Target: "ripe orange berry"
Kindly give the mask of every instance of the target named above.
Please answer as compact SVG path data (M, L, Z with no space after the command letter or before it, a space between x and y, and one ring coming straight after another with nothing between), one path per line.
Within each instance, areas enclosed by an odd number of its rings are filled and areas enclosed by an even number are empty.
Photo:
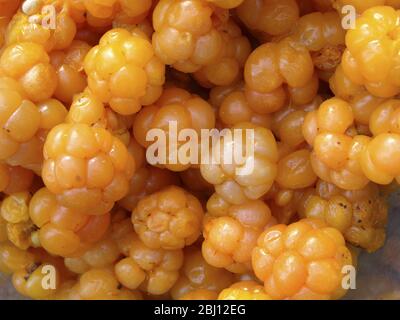
M277 112L273 114L271 127L276 137L280 140L281 144L289 148L296 148L302 145L305 141L302 131L303 126L307 113L316 110L323 101L320 96L315 96L311 102L301 105L296 105L293 101Z
M57 86L57 77L54 68L51 66L49 56L41 45L31 42L17 42L6 47L2 53L0 60L0 69L3 74L18 81L26 95L28 99L34 102L39 102L50 98L54 93Z
M83 70L83 62L86 55L89 51L91 47L86 42L74 40L66 50L62 51L53 51L50 55L51 62L56 71L58 79L58 84L54 94L55 97L66 104L70 104L75 94L82 92L86 88L87 84L86 76Z
M240 28L234 22L230 20L228 11L216 7L207 1L192 0L188 1L178 0L163 0L158 2L153 13L153 24L155 31L153 38L153 45L157 55L164 63L172 66L177 70L187 73L197 72L196 76L201 84L228 85L237 80L238 76L251 49L250 44L246 37L242 36Z
M373 7L382 6L384 5L391 6L397 9L400 9L400 2L397 0L367 0L369 1L361 0L337 0L333 1L333 7L340 12L341 12L342 7L349 5L353 6L358 14L362 13L366 10Z
M147 246L134 234L130 243L130 251L129 256L119 261L115 266L115 273L119 282L129 289L134 289L138 288L153 295L161 295L168 292L178 279L179 275L179 271L183 262L183 252L179 250L152 249Z
M67 123L75 123L86 124L93 127L106 129L111 132L114 136L118 138L127 146L131 143L131 136L130 132L134 118L131 116L124 116L117 113L110 108L106 107L101 101L90 89L86 88L83 92L75 95L68 113L66 120Z
M44 182L50 191L56 194L61 204L69 208L84 211L88 214L102 214L109 211L115 202L123 198L129 190L129 181L135 171L135 162L122 142L105 129L91 127L85 124L61 124L52 129L47 137L44 148L44 155L45 161L43 166L42 177Z
M259 279L263 281L266 293L274 299L338 299L346 293L341 284L343 276L342 267L352 264L352 256L345 244L344 238L338 230L326 226L320 219L305 219L290 225L277 225L268 229L259 237L258 242L252 253L252 263L255 273Z
M357 96L365 93L366 89L361 85L354 82L346 75L343 68L341 63L336 69L334 73L330 79L329 78L330 88L337 98L345 99L343 100L349 101L353 100Z
M65 266L71 271L77 274L82 274L94 268L103 268L113 266L121 256L121 251L116 240L108 232L101 240L94 243L87 243L79 250L69 257L65 257L64 262ZM93 236L96 231L96 226L92 224L92 227L88 234Z
M363 188L369 182L361 167L360 157L369 143L370 137L355 134L350 136L349 131L354 123L353 109L346 101L336 98L332 98L324 102L317 111L313 111L307 114L303 124L303 134L306 140L314 149L310 158L312 167L315 173L319 178L332 183L343 189L354 190Z
M262 93L269 93L280 88L282 85L286 84L290 87L298 88L306 86L310 82L313 77L314 71L314 65L310 54L306 47L289 37L277 42L271 42L263 44L253 51L246 62L244 75L246 86L251 90Z
M265 293L263 286L258 283L254 281L242 281L234 284L228 288L224 289L218 296L218 300L271 300L268 294Z
M0 163L0 192L10 195L11 194L20 192L27 191L31 188L34 178L34 173L30 170L20 167L15 167Z
M180 249L195 242L200 235L203 216L203 210L201 204L195 197L179 187L174 186L170 186L148 196L139 201L132 213L132 222L136 231L140 238L148 247L157 249L160 248L171 250Z
M230 85L239 81L246 61L251 52L251 45L248 39L242 35L241 28L230 19L217 28L222 42L218 58L213 62L204 64L200 62L202 66L199 70L197 66L191 67L197 70L193 75L200 85L205 87L222 86ZM183 71L192 71L189 65L189 70L185 70L185 66L181 67L178 66L177 69ZM207 55L211 51L202 53L202 55Z
M112 268L108 267L103 268L99 268L91 269L80 276L79 281L79 296L84 300L110 300L118 296L119 288L119 283L114 273Z
M11 274L19 270L33 266L35 262L35 257L31 252L17 248L11 243L6 241L0 243L0 272L7 274Z
M277 174L277 169L278 153L276 141L271 131L265 128L248 123L241 123L226 131L227 134L220 137L216 144L213 145L210 154L211 158L200 166L201 173L205 180L214 185L217 193L226 201L233 204L239 204L247 202L250 199L255 200L263 196L270 188Z
M400 92L400 84L398 80L399 68L399 62L395 53L396 49L394 47L398 40L397 29L399 26L399 14L394 8L387 6L375 6L363 12L356 22L356 27L348 31L346 37L346 41L347 49L343 57L342 63L343 71L354 83L365 86L370 93L377 96L386 98L391 97Z
M184 250L185 258L181 273L177 281L171 290L171 297L174 299L189 299L189 297L199 297L203 296L206 298L215 295L215 297L211 300L215 300L219 292L230 285L233 281L233 275L225 269L217 268L207 263L203 257L201 251L196 247L190 247Z
M330 226L340 231L348 242L354 245L364 248L371 252L375 251L382 247L385 241L385 229L388 211L385 198L381 196L378 187L371 183L361 190L353 191L348 191L340 189L335 186L323 181L319 181L315 189L315 194L310 194L307 199L303 204L304 209L299 211L302 217L322 219Z
M75 36L77 28L76 24L67 11L65 4L52 0L46 2L42 1L29 0L24 3L21 11L15 14L9 25L6 35L6 41L7 45L16 44L22 42L34 42L44 47L47 52L54 50L62 50L69 47ZM46 5L51 5L51 12ZM53 17L54 11L56 15Z
M10 1L8 0L0 0L0 8L1 16L4 17L12 17L14 14L18 9L21 2L21 0Z
M108 229L110 222L110 214L89 216L85 213L63 207L57 200L56 196L50 192L47 188L42 188L34 194L29 204L29 214L30 218L39 229L38 234L40 245L49 253L61 256L70 256L77 252L80 248L86 244L94 243L100 240Z
M316 182L317 178L312 168L310 158L311 152L306 149L301 149L286 156L279 160L278 165L278 174L276 180L279 185L284 188L291 189L300 189L312 186Z
M48 270L49 265L43 264L39 266L35 266L29 270L22 269L14 273L12 277L12 281L14 286L17 291L24 296L34 299L51 299L56 292L57 289L60 284L60 280L59 273L54 266L49 266L53 268ZM50 286L47 288L43 286L43 282L49 271L47 270L55 271L55 283L52 284L56 286L54 287Z
M187 160L184 164L174 151L174 148L169 148L170 143L176 143L176 150L184 150L186 143L182 141L175 141L178 137L170 137L170 132L174 130L175 125L178 136L182 130L187 129L195 130L198 140L200 140L202 129L213 129L215 126L215 114L213 108L204 100L197 95L193 95L186 90L175 87L170 87L165 90L155 105L145 107L139 112L135 118L133 126L133 132L136 139L140 145L147 148L154 144L155 137L149 138L147 135L151 129L161 130L165 137L164 141L157 141L158 145L165 150L165 159L160 161L163 163L150 163L152 164L161 165L172 171L184 171L193 165L197 164L199 159L194 159L191 153ZM157 152L153 150L151 156L155 156Z
M202 251L204 259L212 266L220 268L225 268L230 271L236 273L244 273L250 270L251 251L256 244L258 237L266 226L275 224L275 222L271 215L271 212L268 206L260 200L252 200L240 205L231 205L225 201L215 193L207 202L207 213L204 220L203 236L205 240L202 245Z
M342 20L339 14L333 11L327 12L314 12L301 17L293 28L292 35L295 40L303 44L307 49L311 51L315 67L320 70L327 71L334 71L340 63L345 46L345 31L342 27Z
M393 182L394 179L399 180L400 170L399 162L400 148L400 135L395 133L381 133L371 139L362 152L360 161L362 169L367 178L374 182L379 184L388 185Z
M108 103L113 110L121 114L126 115L137 113L141 108L142 105L148 105L153 103L160 97L165 79L164 75L165 71L165 66L155 55L151 44L143 33L134 32L133 34L123 29L113 29L102 36L99 44L90 50L85 59L84 63L84 67L87 74L89 87L95 95L99 97L102 102Z
M211 290L203 289L196 289L194 290L189 292L183 295L178 299L180 300L217 300L218 294L217 292Z
M238 7L236 11L239 17L248 28L257 32L262 32L264 35L275 36L287 35L299 18L299 7L296 0L244 0L241 6Z
M1 104L3 112L0 115L0 124L2 128L0 135L0 143L2 147L0 151L0 159L13 166L22 166L39 173L42 161L42 146L43 144L41 135L48 129L50 129L64 120L66 113L65 107L58 101L51 99L35 104L27 98L23 89L18 82L11 78L3 77L0 82L0 96L2 100Z
M214 107L218 109L218 114L219 118L225 126L230 127L243 122L250 122L256 125L268 127L270 126L271 118L270 114L274 113L282 108L287 100L288 95L282 87L270 93L260 93L243 86L245 85L242 84L229 87L213 87L211 94L211 102ZM215 97L218 93L221 97Z

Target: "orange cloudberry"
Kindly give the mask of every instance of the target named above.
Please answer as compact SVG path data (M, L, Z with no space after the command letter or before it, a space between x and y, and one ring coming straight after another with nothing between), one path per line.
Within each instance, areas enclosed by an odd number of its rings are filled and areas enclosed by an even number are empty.
M18 81L26 95L32 102L39 102L48 99L54 94L57 84L57 78L55 70L51 65L49 56L41 45L31 42L18 42L18 43L7 46L2 53L0 60L0 69L3 74Z
M117 263L114 268L116 276L119 282L129 289L134 289L138 288L148 293L155 295L161 295L168 292L178 279L179 275L179 270L181 267L184 259L182 250L151 249L137 237L134 233L130 245L130 251L128 256Z
M331 11L327 12L315 12L302 16L297 22L292 31L292 37L304 45L307 49L311 51L314 64L317 69L324 71L334 71L340 63L345 46L345 38L346 30L343 29L341 17L335 11Z
M201 173L205 180L214 185L216 191L224 200L234 204L240 204L245 202L250 199L257 199L264 195L270 188L277 174L277 169L278 153L276 141L271 131L265 128L248 123L241 123L226 131L219 139L216 144L212 144L211 157L206 163L202 163L200 167ZM239 158L237 156L239 152L245 153L245 156Z
M8 27L6 35L6 41L7 45L16 44L22 42L33 42L42 46L47 51L67 49L71 43L75 36L77 29L75 22L70 16L64 3L59 1L51 0L40 1L36 0L26 0L23 5L21 10L12 19Z
M244 74L245 84L250 90L262 93L270 93L279 89L282 85L286 84L290 87L295 88L301 88L309 85L312 80L314 73L314 67L311 55L307 48L290 37L287 37L277 42L269 42L262 45L255 49L250 55L246 62Z
M254 281L242 281L236 283L229 287L223 290L218 296L218 300L271 300L268 294L266 294L263 286L258 283Z
M394 96L400 92L400 84L398 81L398 76L400 68L400 63L396 53L397 36L396 31L399 26L399 14L394 8L387 6L377 6L364 11L361 16L357 19L355 28L348 31L346 35L346 43L347 49L343 55L342 66L344 73L355 83L359 85L365 85L368 91L374 95L385 98Z
M135 230L142 241L151 248L179 249L194 243L200 235L203 216L203 209L198 199L189 193L177 186L171 186L163 189L162 190L147 196L140 200L132 213L132 220Z
M105 129L91 127L85 124L76 124L66 123L57 126L50 131L44 146L44 156L45 160L42 172L43 181L51 192L55 193L61 204L69 208L90 213L102 214L109 211L116 201L120 200L127 194L129 187L129 180L135 171L135 162L122 142Z
M84 64L84 68L88 76L88 83L89 87L104 103L108 103L113 110L124 115L128 115L138 112L142 105L148 105L153 103L160 97L165 78L165 66L154 54L154 50L144 33L136 31L132 33L124 29L120 29L116 28L111 30L103 35L99 44L90 50L85 59Z
M77 40L74 40L66 50L62 51L53 51L50 55L50 60L56 71L58 80L57 88L54 93L55 97L66 104L70 104L75 94L82 92L86 88L87 84L86 76L83 70L83 62L86 55L89 51L91 47L85 42Z
M157 54L165 64L172 65L175 69L188 73L198 72L197 76L201 83L211 83L215 85L227 85L236 80L247 56L250 52L250 44L246 37L242 36L241 31L235 23L229 19L228 11L214 7L211 3L201 0L192 0L188 1L178 0L160 0L154 10L153 17L153 24L155 31L153 38L153 45Z
M236 11L239 17L248 28L257 32L260 32L264 35L274 36L285 35L288 33L299 18L299 7L296 0L244 0L241 6L238 7Z
M323 181L319 181L314 191L303 203L304 209L300 212L302 217L323 219L327 225L337 229L343 234L346 240L352 244L366 249L370 252L375 251L382 247L385 241L385 228L387 220L388 210L385 197L381 196L377 186L371 183L362 189L354 191L343 190L333 185Z
M260 235L257 246L253 249L252 258L252 265L255 273L260 280L264 282L265 292L274 299L336 299L344 295L345 291L342 287L343 267L352 264L352 256L346 245L342 235L338 230L326 226L322 220L314 219L304 219L289 225L279 225L273 226Z
M356 133L354 137L348 130L354 125L354 117L352 108L346 101L336 98L332 98L322 103L318 110L308 113L303 124L303 134L307 142L314 147L311 156L311 163L315 173L319 178L345 189L361 189L369 182L364 174L361 167L360 158L363 151L369 143L370 138Z
M217 295L222 290L230 285L233 281L233 275L228 271L224 269L214 267L207 263L203 257L200 249L195 246L185 249L184 253L185 257L179 278L171 290L171 295L173 299L182 299L205 294L206 297L212 294Z
M30 218L38 229L38 240L41 246L49 253L61 256L71 256L86 244L94 243L101 239L107 230L110 223L110 214L88 216L85 213L63 207L57 200L56 196L50 192L47 188L42 188L34 194L29 204L29 214Z
M211 265L220 268L225 268L231 272L240 273L244 273L251 269L251 250L255 247L258 237L264 229L266 227L275 223L268 206L262 200L252 200L240 205L231 205L225 201L215 193L207 202L207 213L204 220L203 236L205 240L202 245L202 252L205 260Z
M213 129L215 125L215 114L213 108L202 98L187 91L176 87L170 87L165 90L155 105L145 107L136 115L133 126L133 132L136 139L142 146L148 147L154 144L147 136L148 132L152 129L162 130L165 135L165 141L157 141L161 148L165 148L170 145L170 139L174 143L174 137L169 136L175 125L178 134L185 129L192 129L197 133L197 137L201 137L201 129ZM165 151L165 160L162 159L160 164L173 171L183 171L187 169L198 162L198 159L193 159L192 153L186 164L181 162L181 157L178 158L174 148L168 148ZM187 144L182 141L178 141L176 147L179 151ZM162 150L157 150L161 153Z

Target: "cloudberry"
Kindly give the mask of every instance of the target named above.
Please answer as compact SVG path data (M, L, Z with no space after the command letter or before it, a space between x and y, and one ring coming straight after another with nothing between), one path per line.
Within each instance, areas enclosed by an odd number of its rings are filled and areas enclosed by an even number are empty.
M219 139L212 147L211 154L211 159L206 163L200 164L201 173L205 180L214 185L216 191L224 200L234 204L239 204L244 203L250 199L257 199L264 195L270 188L277 174L277 169L278 153L276 141L271 131L265 128L254 125L250 123L240 123L227 131ZM240 152L246 155L238 157Z
M7 45L16 44L23 42L32 42L43 46L47 52L54 50L62 50L68 48L76 35L77 27L73 19L69 16L65 4L59 1L49 0L44 1L30 0L26 0L21 10L15 15L9 24L6 35L6 41ZM52 10L50 12L47 5L51 5ZM54 9L56 14L55 18L53 14Z
M56 292L57 287L60 285L60 281L57 269L52 266L51 265L52 269L49 269L48 265L43 264L33 268L29 270L23 269L19 270L13 274L12 279L13 284L18 293L22 294L24 296L34 299L51 299ZM49 288L44 287L43 284L44 279L48 273L48 270L54 271L55 278L54 287L50 286Z
M366 249L370 252L375 251L384 245L385 238L385 227L387 220L387 205L384 197L379 194L379 190L377 186L371 183L361 190L353 191L348 191L340 189L335 186L323 181L319 181L315 190L315 194L308 197L304 204L304 208L303 217L322 219L330 226L340 231L348 242Z
M331 11L329 12L315 12L302 16L294 27L292 35L295 40L303 44L307 49L311 51L314 64L317 69L325 71L334 71L340 63L345 46L345 31L342 27L342 19L336 12Z
M262 93L269 93L280 88L282 85L286 84L290 87L296 88L303 87L309 84L313 77L314 71L314 65L310 53L306 47L289 37L287 37L277 42L271 42L261 45L252 52L247 60L245 67L244 75L246 86L251 90Z
M21 2L21 0L10 1L8 0L0 0L0 7L1 17L9 17L13 16L16 11L17 11Z
M282 87L269 93L262 93L256 92L242 85L238 88L232 86L232 87L224 89L222 101L214 101L219 104L213 106L218 108L218 113L219 119L223 122L225 126L231 127L242 122L250 122L257 125L268 127L271 120L270 115L282 108L287 100L287 94ZM217 93L218 87L213 88L215 94Z
M111 132L114 136L118 138L127 146L131 143L131 137L130 130L134 120L133 115L127 116L123 116L115 112L110 108L106 107L101 101L90 89L86 88L84 91L74 96L73 100L66 119L66 123L75 123L86 124L93 127L106 129Z
M302 131L302 127L307 113L316 110L322 102L322 98L316 95L312 101L302 105L296 105L293 101L289 103L283 108L277 112L273 113L271 128L277 138L279 139L280 143L290 148L296 148L302 145L305 141Z
M31 252L24 250L18 248L9 242L2 242L0 245L0 272L7 274L11 274L19 270L33 266L35 262L35 257Z
M8 240L17 247L24 250L28 249L32 244L32 240L31 235L36 229L29 217L29 202L31 197L28 191L23 192L14 193L5 198L1 204L0 209L0 213L4 222Z
M304 219L289 225L279 225L273 226L260 235L258 242L252 253L252 263L256 276L264 282L265 292L274 299L336 299L344 295L345 291L341 284L343 276L342 270L344 266L353 264L351 254L346 246L344 238L338 230L326 226L322 220L314 219Z
M133 176L130 181L130 187L127 195L122 199L119 202L120 205L128 210L133 210L141 199L164 188L170 185L179 185L179 177L175 174L168 170L146 165L138 169Z
M80 276L77 288L80 299L85 300L118 300L123 299L134 300L141 299L140 293L130 291L125 288L121 288L121 286L113 269L109 267L103 268L94 268L89 270Z
M179 277L179 270L183 263L183 253L181 249L176 250L152 249L147 246L135 235L131 241L129 256L119 261L115 266L115 273L119 282L129 289L134 289L138 288L153 295L161 295L169 291Z
M397 9L400 9L400 4L398 0L367 0L369 1L361 0L332 0L333 7L340 12L341 12L342 8L347 5L353 6L358 14L360 14L370 8L384 5L391 6Z
M242 35L241 29L231 20L227 20L229 21L216 28L220 35L222 43L219 56L213 63L208 63L194 73L194 77L202 86L207 87L230 85L240 80L243 69L246 61L251 52L251 45L248 39ZM191 71L182 69L176 67L182 71Z
M135 230L142 241L150 248L161 248L169 250L182 248L195 242L200 235L203 216L203 210L199 200L189 193L182 189L176 186L172 186L162 189L162 190L147 196L140 200L132 213L132 220Z
M195 289L195 290L188 292L180 297L179 300L217 300L218 295L219 294L214 291L205 289Z
M271 300L268 294L266 294L263 286L258 283L254 281L242 281L234 284L228 288L224 289L218 296L218 300Z
M212 295L210 294L218 295L219 292L230 285L233 281L233 275L225 269L217 268L207 263L203 257L201 251L196 247L190 247L184 250L185 257L183 266L181 270L181 273L177 281L171 290L171 295L173 299L187 299L191 296L205 295L205 297Z
M148 147L154 143L147 136L149 130L154 129L162 130L165 135L165 141L157 141L161 148L165 148L174 142L174 137L169 136L175 125L178 134L185 129L190 129L195 130L199 138L201 135L201 129L213 129L215 125L215 114L213 108L202 98L187 91L176 87L170 87L165 90L155 105L145 107L139 112L135 118L133 126L133 132L136 139L142 146ZM165 150L165 163L161 163L168 169L174 171L183 171L192 166L192 154L186 163L182 163L181 158L177 159L177 155L172 148ZM178 141L176 145L178 152L185 146L184 142Z
M58 81L57 87L55 91L54 96L61 101L67 104L71 104L74 95L80 93L86 88L87 84L86 76L83 70L83 62L86 55L89 51L91 47L86 42L74 40L66 50L62 51L53 51L50 55L51 62L56 70Z
M0 69L3 74L18 81L26 95L32 102L39 102L50 98L55 92L57 84L57 78L56 73L50 62L49 56L41 45L31 42L17 42L17 43L7 46L2 53L0 60Z
M203 236L205 240L202 245L202 252L205 260L214 267L223 268L236 273L245 273L250 269L251 251L256 245L257 239L266 226L275 224L269 208L262 200L252 200L240 205L231 205L225 201L215 193L207 202L207 213L204 220Z
M222 8L231 9L236 7L240 5L244 0L205 0L212 3Z
M85 124L61 124L52 129L47 137L44 147L44 156L45 160L42 172L43 181L51 192L55 193L61 204L69 208L90 213L102 214L109 211L115 202L123 198L129 190L129 181L135 171L135 164L133 159L122 142L105 129L91 127Z
M158 2L153 14L153 24L155 31L153 38L153 45L157 54L163 62L174 67L175 69L188 73L198 72L198 77L201 83L211 83L215 85L227 85L236 80L247 56L250 52L250 44L246 37L242 36L240 28L232 21L230 21L228 11L216 8L206 1L192 0L188 1L178 0L163 0Z
M154 54L154 50L145 35L137 32L131 33L123 29L113 29L103 35L99 44L90 50L85 59L84 64L84 68L88 76L88 83L89 87L104 103L108 103L113 110L124 115L128 115L138 112L142 105L148 105L153 103L160 97L165 78L165 66Z
M94 268L103 268L107 267L112 266L116 263L121 256L121 250L113 236L109 234L106 234L105 237L96 243L87 245L70 257L66 257L64 260L65 266L71 271L77 274L82 274ZM96 233L96 228L92 228L92 236L95 231ZM90 236L90 232L88 235Z
M342 188L355 190L362 188L369 182L362 170L360 160L361 155L369 143L370 137L359 135L352 136L348 134L348 129L354 124L354 115L351 107L346 101L336 98L332 98L324 102L317 111L308 113L303 124L303 134L306 140L314 149L311 155L311 164L317 176L325 181L330 182Z
M400 84L398 80L398 76L400 68L400 62L397 56L396 45L398 42L397 30L399 27L399 14L394 8L387 6L377 6L364 11L357 20L355 28L348 31L346 37L346 41L347 49L343 56L342 65L344 73L355 83L361 85L365 85L369 92L380 97L392 97L400 92Z
M109 227L110 221L110 214L90 216L82 212L64 207L57 201L57 197L46 188L42 188L34 194L29 204L29 214L30 218L39 229L38 234L40 245L49 253L61 256L69 256L75 253L83 246L88 243L94 243L101 239Z
M18 166L16 167L0 163L0 192L10 195L10 194L19 192L28 191L32 185L34 177L34 173L32 171Z
M236 11L239 17L248 28L252 30L271 36L287 35L299 18L299 7L296 0L244 0L243 4L238 7Z
M0 102L2 110L0 117L0 124L2 128L0 135L0 143L2 147L0 151L0 159L13 166L21 166L39 172L42 161L42 148L43 142L39 131L46 131L64 120L66 113L65 107L57 100L51 99L35 104L27 98L23 89L18 82L11 78L3 77L0 81L0 95L2 102Z
M311 152L306 149L301 149L286 156L279 160L278 165L278 172L276 180L279 185L284 188L289 189L300 189L312 186L316 182L317 178L313 170L310 160Z

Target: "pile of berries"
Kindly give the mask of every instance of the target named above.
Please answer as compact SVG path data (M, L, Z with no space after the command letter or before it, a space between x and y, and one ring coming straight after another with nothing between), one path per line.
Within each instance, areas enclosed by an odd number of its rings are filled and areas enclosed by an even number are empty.
M18 294L34 299L171 299L204 300L339 299L347 294L343 282L347 269L356 268L358 251L375 252L385 244L389 194L398 188L400 175L400 1L390 0L101 0L0 0L0 272L9 275ZM348 28L342 8L349 5L355 9L356 19ZM43 278L52 272L54 285L43 287ZM204 132L214 133L187 147L193 136L202 137ZM166 161L153 162L163 155Z

